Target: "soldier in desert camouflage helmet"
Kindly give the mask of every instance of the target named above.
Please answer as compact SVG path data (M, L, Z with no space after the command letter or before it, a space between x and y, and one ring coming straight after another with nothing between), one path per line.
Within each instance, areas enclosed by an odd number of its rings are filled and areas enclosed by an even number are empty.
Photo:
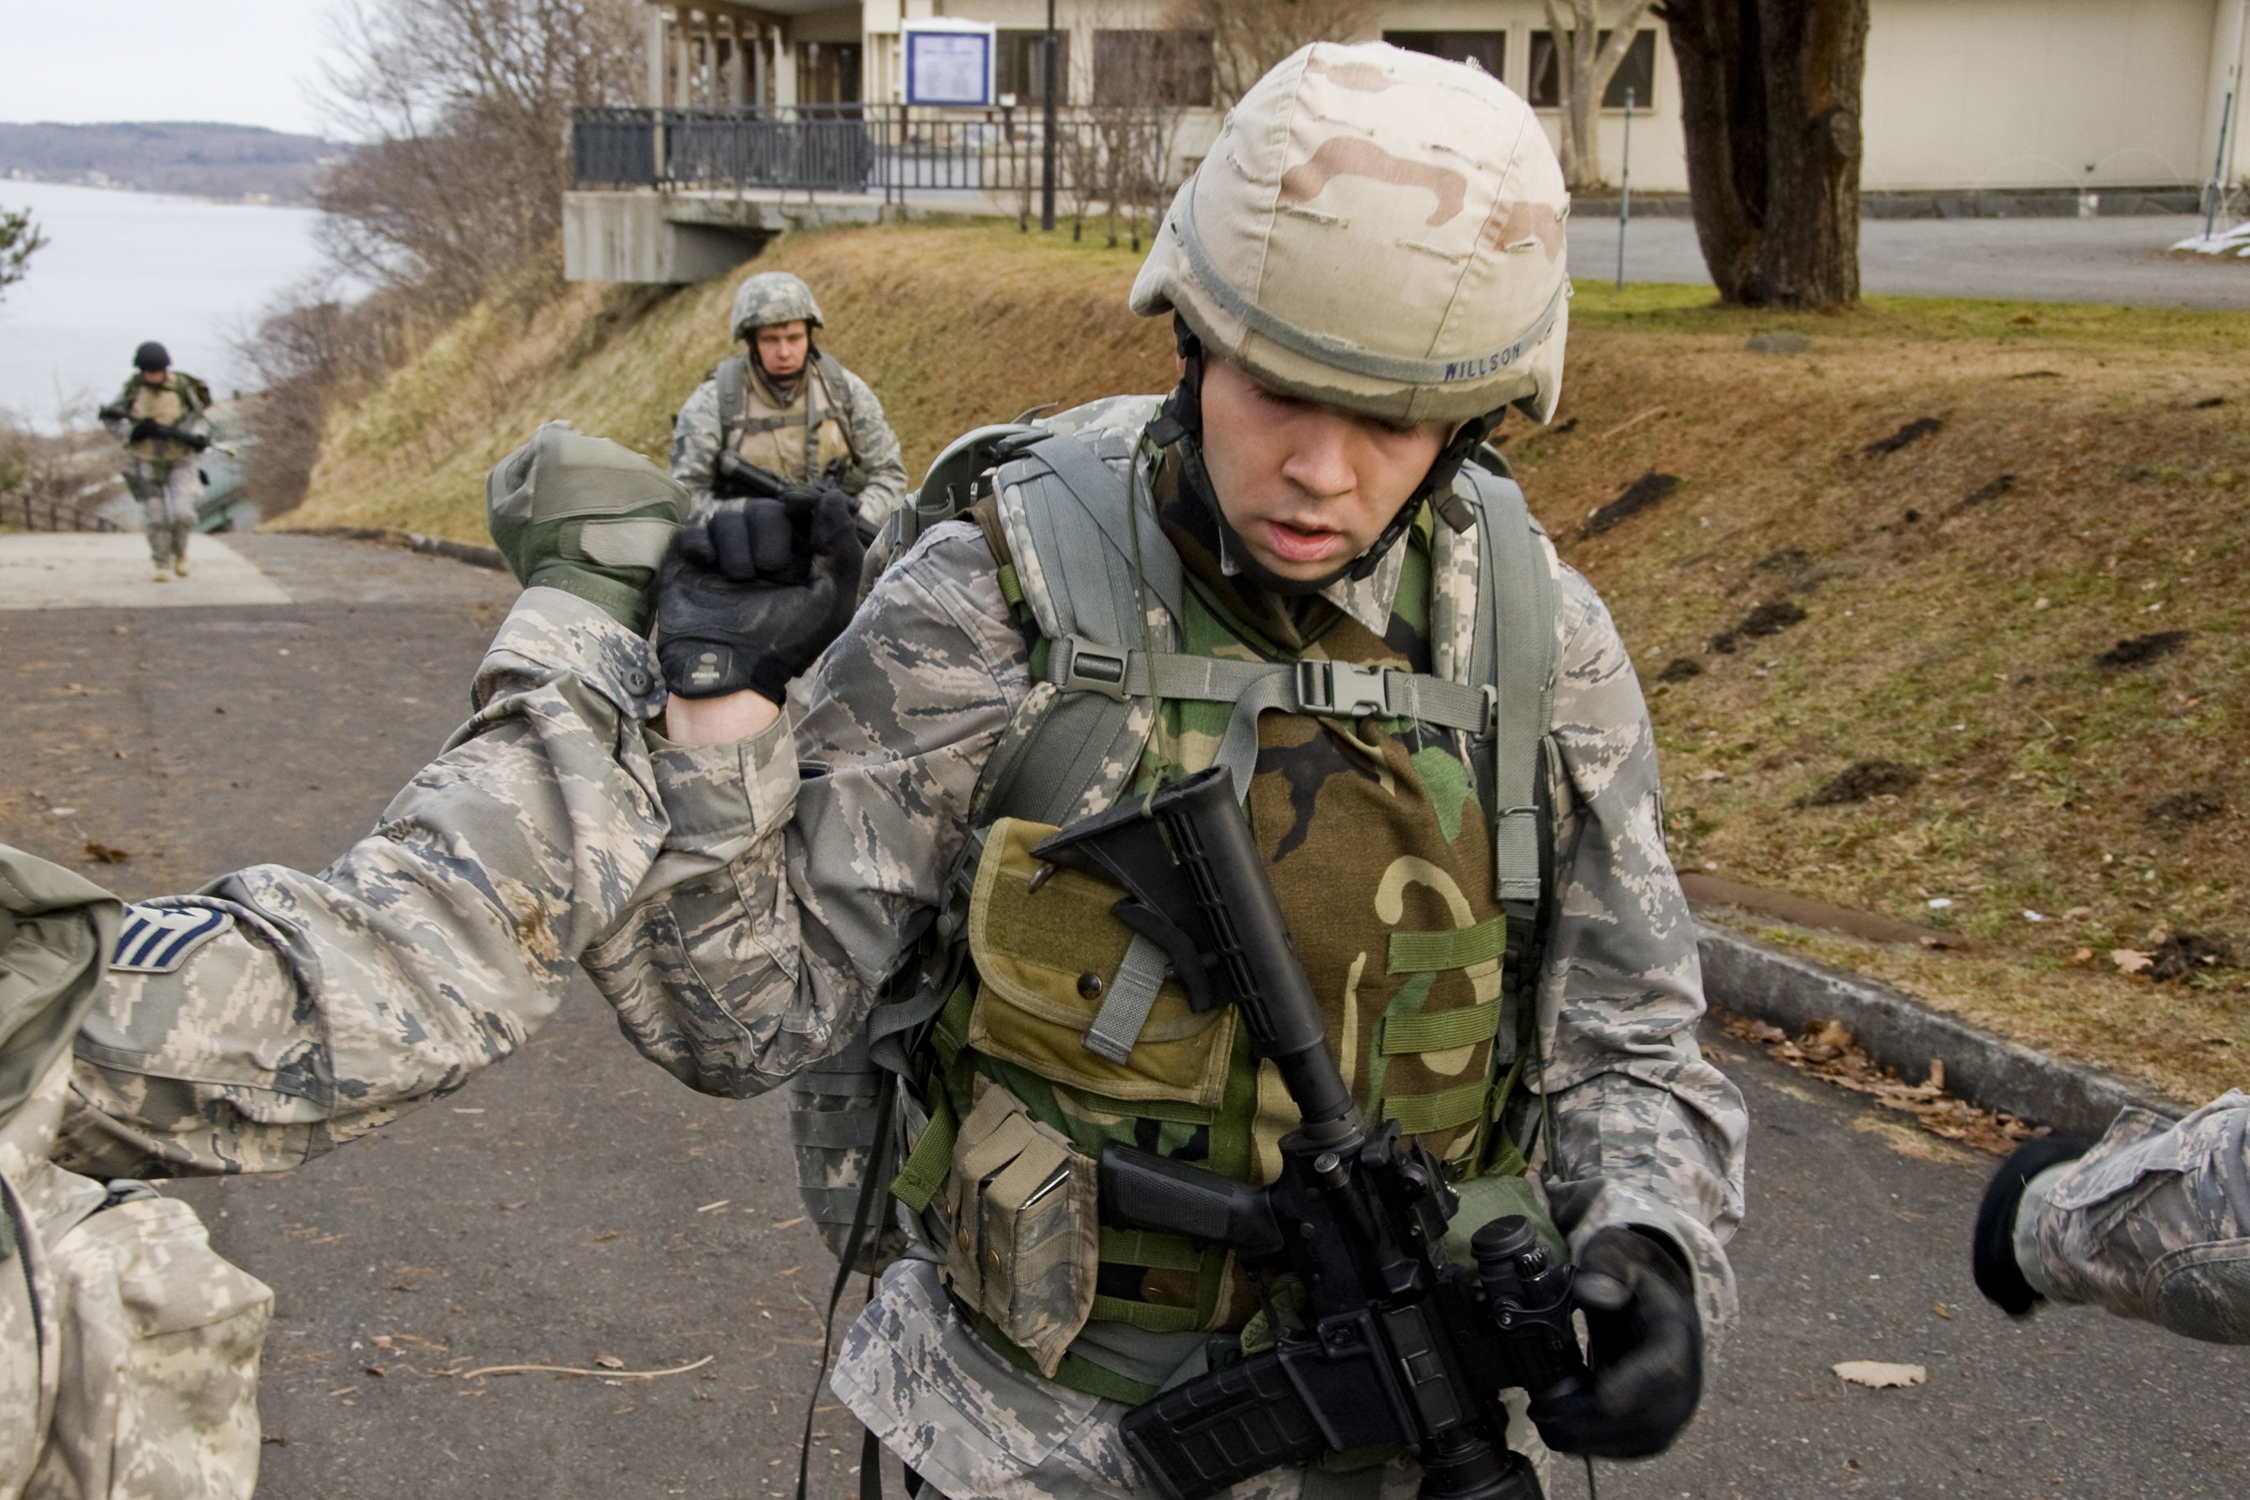
M2055 1136L2025 1145L2002 1167L1988 1190L1976 1228L1974 1263L1977 1282L1988 1298L2016 1317L2029 1317L2042 1303L2090 1304L2210 1343L2250 1343L2250 1096L2233 1089L2174 1124L2139 1108L2127 1108L2091 1149L2081 1140Z
M807 680L795 732L748 672L762 638L728 622L783 562L725 517L685 534L658 602L675 740L720 783L759 765L734 820L743 841L728 870L678 885L587 959L641 1044L706 1089L766 1088L849 1039L902 971L942 1005L910 1074L900 1223L913 1240L844 1342L834 1389L882 1442L946 1496L1121 1496L1147 1493L1116 1426L1125 1409L1256 1331L1257 1294L1223 1249L1100 1228L1092 1159L1108 1141L1131 1142L1259 1182L1291 1113L1273 1078L1163 986L1122 1037L1104 1035L1104 1002L1132 967L1104 896L1026 896L1039 831L1235 753L1252 823L1343 1068L1371 1117L1402 1120L1445 1158L1465 1201L1457 1231L1514 1210L1540 1217L1641 1331L1597 1356L1609 1406L1541 1420L1555 1447L1614 1457L1663 1447L1695 1407L1703 1350L1734 1314L1725 1242L1740 1215L1745 1115L1739 1093L1699 1055L1696 933L1663 848L1653 742L1626 651L1594 592L1539 540L1535 563L1553 583L1551 704L1539 740L1552 766L1543 963L1527 975L1497 857L1476 736L1398 711L1338 713L1182 688L1197 660L1466 680L1479 651L1476 529L1501 523L1460 468L1506 406L1545 421L1559 398L1566 319L1562 178L1532 111L1489 76L1378 44L1302 50L1249 92L1173 205L1132 294L1136 312L1175 315L1182 382L1168 400L1118 398L1039 424L1058 435L973 485L961 520L920 495L925 525ZM1067 754L1044 726L1105 690L1129 699L1079 751L1075 801L1026 799L1024 762ZM1238 1495L1411 1493L1415 1466L1361 1455L1312 1471L1276 1470ZM1079 673L1098 596L1126 577L1136 592L1112 688ZM1104 520L1085 548L1051 539L1068 502Z
M379 831L318 877L253 868L138 919L171 926L123 956L163 961L111 977L86 1020L65 1134L69 1161L106 1176L285 1168L385 1122L519 1047L582 963L643 1053L699 1090L742 1097L777 1086L871 1037L870 1014L903 993L936 1001L909 1055L899 1227L911 1240L846 1338L834 1386L883 1443L949 1496L1147 1496L1117 1420L1169 1380L1257 1343L1259 1294L1223 1248L1100 1227L1092 1155L1120 1139L1257 1182L1294 1113L1226 1012L1191 1013L1176 984L1134 966L1106 898L1065 875L1032 897L1026 851L1040 830L1209 763L1233 770L1346 1074L1369 1118L1398 1120L1438 1149L1463 1201L1456 1231L1519 1211L1568 1244L1612 1332L1594 1347L1596 1401L1539 1418L1556 1448L1617 1456L1660 1449L1689 1418L1735 1297L1724 1244L1741 1217L1746 1116L1739 1093L1699 1054L1696 932L1663 847L1654 742L1628 656L1597 596L1530 527L1511 486L1467 462L1504 407L1546 421L1560 393L1566 305L1561 174L1532 110L1485 74L1383 45L1315 45L1284 61L1246 96L1168 216L1132 299L1142 314L1174 313L1182 380L1169 399L1119 398L1052 419L905 549L853 615L864 555L847 498L725 509L675 539L655 588L659 645L639 638L648 566L679 505L621 452L550 429L493 474L494 535L528 585L477 680L478 717L387 811ZM1408 1459L1363 1454L1264 1475L1237 1496L1407 1494L1419 1483ZM1499 673L1504 712L1539 707L1529 735L1453 709ZM1379 683L1376 699L1289 685ZM850 1118L812 1135L863 1140ZM1508 663L1538 663L1527 698Z
M706 515L729 490L721 460L727 453L788 483L835 484L856 499L862 520L877 526L895 509L908 483L897 440L868 384L816 345L823 318L809 287L793 273L765 272L746 278L734 296L729 329L740 347L699 386L675 418L671 472L688 490L696 515Z

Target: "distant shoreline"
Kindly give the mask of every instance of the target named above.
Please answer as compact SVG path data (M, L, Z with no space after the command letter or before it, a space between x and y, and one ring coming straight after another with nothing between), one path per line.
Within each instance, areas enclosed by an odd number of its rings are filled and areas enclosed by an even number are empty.
M40 175L19 171L0 176L0 200L4 200L10 187L18 183L34 183L42 186L79 188L94 191L130 193L193 200L221 206L243 206L317 209L317 203L309 196L283 196L259 192L229 195L111 180L91 181L84 177L74 178Z
M313 208L316 184L325 171L347 158L352 146L320 137L217 122L161 121L84 124L0 122L0 196L11 182L168 195L214 203L301 208Z

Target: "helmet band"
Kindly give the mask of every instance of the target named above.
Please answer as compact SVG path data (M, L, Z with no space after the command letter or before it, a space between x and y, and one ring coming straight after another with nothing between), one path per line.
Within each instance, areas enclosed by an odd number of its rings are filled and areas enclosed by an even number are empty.
M1177 213L1166 224L1178 236L1195 279L1225 311L1257 334L1284 349L1341 372L1407 385L1440 385L1486 378L1512 366L1547 337L1570 295L1570 282L1564 277L1541 314L1524 333L1502 349L1463 356L1422 359L1381 353L1297 326L1260 307L1225 278L1207 254L1195 228L1192 188L1180 196Z

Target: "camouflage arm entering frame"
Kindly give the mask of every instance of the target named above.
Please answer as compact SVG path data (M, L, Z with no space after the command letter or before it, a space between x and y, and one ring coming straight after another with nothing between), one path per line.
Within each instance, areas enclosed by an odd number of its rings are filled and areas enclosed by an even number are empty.
M520 598L479 670L473 718L387 808L375 830L317 876L258 865L165 904L215 909L233 920L170 973L110 972L80 1034L62 1163L100 1178L269 1170L292 1167L461 1086L475 1071L512 1053L552 1011L577 959L645 884L669 834L660 781L641 729L663 701L653 652L591 605L555 590L531 589Z
M712 492L716 477L716 464L723 437L717 381L709 378L696 388L676 416L670 452L670 475L689 491L690 519L700 519L708 515L715 503Z
M2057 1304L2092 1303L2118 1315L2150 1321L2190 1338L2223 1343L2250 1343L2250 1095L2232 1090L2174 1124L2141 1109L2126 1109L2087 1155L2041 1174L2029 1183L2015 1221L2015 1256L2032 1288Z
M1575 1247L1604 1224L1619 1223L1660 1231L1683 1251L1694 1274L1698 1310L1714 1347L1736 1317L1735 1284L1724 1246L1742 1217L1748 1113L1738 1089L1701 1056L1694 1032L1704 1009L1695 926L1663 843L1654 735L1625 646L1601 601L1581 576L1563 569L1558 625L1562 640L1552 722L1565 774L1555 822L1559 898L1538 990L1544 1079L1557 1124L1546 1165L1553 1216Z

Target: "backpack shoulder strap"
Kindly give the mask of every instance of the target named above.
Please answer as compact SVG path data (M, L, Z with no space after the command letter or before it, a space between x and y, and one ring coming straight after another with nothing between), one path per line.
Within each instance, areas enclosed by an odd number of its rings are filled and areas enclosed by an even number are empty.
M1542 529L1527 507L1515 481L1466 464L1460 472L1478 500L1479 575L1468 679L1491 687L1497 704L1488 780L1497 891L1513 927L1521 920L1536 925L1546 888L1545 869L1551 809L1542 784L1549 759L1548 735L1557 665L1555 618L1558 592Z
M1148 642L1175 650L1185 584L1183 565L1139 492L1134 473L1136 436L1123 432L1045 437L999 468L991 484L1018 591L1043 640L1034 662L1035 688L988 767L982 802L987 817L1010 815L1059 824L1112 802L1135 770L1154 720L1152 700L1118 691L1084 690L1076 675L1086 646L1119 663ZM1143 601L1158 607L1144 626Z
M722 447L729 443L740 424L744 409L745 357L733 354L720 362L712 374L717 386Z

